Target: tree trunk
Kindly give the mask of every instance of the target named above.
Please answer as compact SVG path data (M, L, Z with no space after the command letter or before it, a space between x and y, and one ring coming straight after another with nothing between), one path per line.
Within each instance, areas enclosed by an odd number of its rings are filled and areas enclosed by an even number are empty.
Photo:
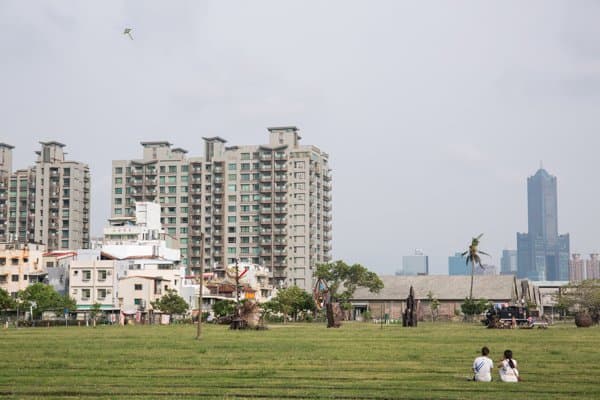
M474 271L474 263L472 259L471 262L471 273L470 286L469 299L473 300L473 289Z
M335 328L339 327L339 324L336 324L334 311L333 307L333 303L330 302L326 304L327 325L328 328Z

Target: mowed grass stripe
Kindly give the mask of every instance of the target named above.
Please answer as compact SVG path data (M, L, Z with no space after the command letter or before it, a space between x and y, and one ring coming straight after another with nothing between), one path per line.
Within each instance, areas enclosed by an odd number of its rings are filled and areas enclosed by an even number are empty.
M491 398L513 393L525 398L599 398L600 392L593 380L577 370L592 370L596 363L595 348L598 341L598 329L579 330L569 326L540 330L491 331L476 325L450 324L423 324L416 329L366 324L346 324L341 329L329 330L317 323L274 327L267 331L232 332L221 326L206 326L202 341L193 340L195 332L193 326L146 327L44 328L3 331L0 385L0 394L21 398L51 397L146 398L169 397L262 398ZM527 384L510 385L494 382L484 385L466 381L470 364L483 344L492 348L492 355L496 360L504 348L509 347L514 351Z

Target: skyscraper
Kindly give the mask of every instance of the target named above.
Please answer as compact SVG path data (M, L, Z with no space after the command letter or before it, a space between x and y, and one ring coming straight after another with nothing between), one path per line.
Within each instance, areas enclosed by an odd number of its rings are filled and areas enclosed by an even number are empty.
M428 275L429 269L428 256L424 254L422 250L416 249L414 255L404 256L402 258L402 270L400 271L400 275Z
M510 250L504 249L502 253L501 262L501 274L506 275L513 275L517 274L517 250Z
M449 256L448 261L449 275L453 276L458 275L471 275L471 268L470 263L466 263L466 258L462 256L460 252L456 252L454 256Z
M569 279L569 234L559 235L558 230L557 201L557 184L556 177L552 176L545 169L540 168L534 176L529 177L527 182L528 204L528 233L517 233L517 257L518 269L517 274L519 278L527 278L533 280L565 281Z
M263 265L270 272L270 282L275 286L296 285L304 289L312 288L312 273L316 264L330 261L331 244L331 171L328 164L329 155L312 145L301 145L299 132L295 126L269 128L269 144L255 145L226 146L227 141L219 137L204 138L203 156L186 158L186 150L172 148L169 142L143 142L144 154L141 160L113 161L112 217L132 215L134 201L148 201L160 203L161 218L168 234L179 240L183 264L197 270L203 266L207 270L222 272L225 266L239 261Z
M14 241L24 243L32 242L45 244L49 250L89 248L90 176L88 165L82 163L65 159L64 144L53 141L40 143L42 146L41 151L36 152L38 158L34 166L12 172L12 146L0 142L0 241Z

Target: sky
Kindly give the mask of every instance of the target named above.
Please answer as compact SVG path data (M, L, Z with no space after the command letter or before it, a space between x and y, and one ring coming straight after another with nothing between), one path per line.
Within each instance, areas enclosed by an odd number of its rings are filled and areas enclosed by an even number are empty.
M222 136L231 145L268 143L267 126L296 125L301 131L302 143L314 145L329 153L333 179L333 256L387 275L401 267L401 258L419 248L430 256L431 273L447 273L447 256L466 249L472 236L484 233L480 248L492 255L482 261L499 266L502 248L516 249L516 232L527 232L527 180L541 165L558 179L559 232L571 234L571 252L600 252L600 187L598 180L600 153L600 1L452 1L184 1L0 1L0 6L0 141L14 145L14 169L33 165L39 141L56 140L67 144L68 158L89 163L92 175L92 235L100 235L110 213L111 160L141 158L140 141L167 140L199 157L203 150L202 136ZM122 34L125 27L131 27L134 40Z

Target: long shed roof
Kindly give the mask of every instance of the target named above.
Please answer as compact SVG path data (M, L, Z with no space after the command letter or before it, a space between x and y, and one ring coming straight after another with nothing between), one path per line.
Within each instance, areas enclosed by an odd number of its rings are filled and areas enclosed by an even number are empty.
M409 294L410 287L413 286L416 299L427 299L427 294L431 291L435 297L441 300L462 300L468 296L470 285L470 276L422 275L424 276L379 276L385 287L378 293L372 293L366 288L361 287L357 289L353 297L352 301L377 300L405 300ZM518 297L515 292L514 276L510 275L480 276L474 276L473 293L473 298L484 298L490 300L503 300L507 301Z

